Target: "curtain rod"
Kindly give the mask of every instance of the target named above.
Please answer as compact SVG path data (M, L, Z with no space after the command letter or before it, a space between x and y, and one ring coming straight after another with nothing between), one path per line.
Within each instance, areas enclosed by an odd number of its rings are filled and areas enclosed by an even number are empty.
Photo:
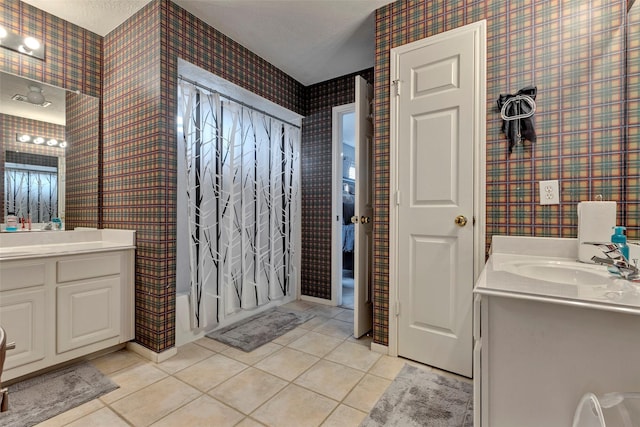
M296 128L300 130L301 126L295 124L288 121L282 119L263 110L261 110L252 106L232 97L222 93L216 90L184 77L180 74L177 79L179 79L211 92L216 93L222 97L258 112L287 124Z

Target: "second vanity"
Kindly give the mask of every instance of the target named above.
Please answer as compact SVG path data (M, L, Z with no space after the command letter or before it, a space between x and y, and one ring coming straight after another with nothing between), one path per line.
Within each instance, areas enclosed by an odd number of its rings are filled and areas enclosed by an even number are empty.
M589 391L598 395L610 392L640 392L640 285L616 278L604 266L577 263L577 239L566 239L494 236L492 240L492 253L476 284L474 314L474 377L476 424L486 427L571 426L574 412L581 397Z
M134 338L134 266L135 232L124 230L79 230L73 231L0 233L0 324L6 331L9 342L15 342L15 349L7 351L2 381L6 381L123 343Z

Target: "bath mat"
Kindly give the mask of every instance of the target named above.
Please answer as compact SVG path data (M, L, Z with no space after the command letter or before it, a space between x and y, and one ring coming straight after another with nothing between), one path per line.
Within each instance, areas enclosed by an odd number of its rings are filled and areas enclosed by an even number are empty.
M468 383L429 372L406 364L362 423L360 427L391 426L409 427L414 426L445 427L473 427L473 385Z
M206 336L247 352L249 352L277 338L301 324L311 319L315 315L302 312L289 311L278 307L263 312L231 325L212 332L206 335Z
M59 370L46 373L8 386L9 392L9 410L0 414L0 425L7 427L27 427L32 426L105 394L119 387L88 362L82 362Z

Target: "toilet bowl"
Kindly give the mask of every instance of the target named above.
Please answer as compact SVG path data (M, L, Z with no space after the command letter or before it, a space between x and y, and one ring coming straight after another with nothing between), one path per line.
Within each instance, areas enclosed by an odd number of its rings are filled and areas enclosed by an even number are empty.
M5 330L0 326L0 412L4 412L8 410L8 389L2 388L1 381L3 369L4 364L6 356L6 350L15 348L15 343L11 343L7 344L6 340L7 338Z
M586 393L581 399L575 411L573 422L573 427L632 427L640 425L640 392L613 392L597 396L592 393Z

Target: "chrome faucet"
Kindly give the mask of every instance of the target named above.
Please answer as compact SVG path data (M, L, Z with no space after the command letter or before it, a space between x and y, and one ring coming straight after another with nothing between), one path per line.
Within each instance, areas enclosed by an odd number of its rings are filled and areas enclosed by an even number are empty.
M596 263L609 266L611 272L618 275L622 278L631 281L636 281L640 280L640 273L637 264L638 259L634 259L633 266L629 261L622 253L617 245L613 243L604 243L584 242L587 244L595 246L602 250L606 258L594 256L590 259Z

